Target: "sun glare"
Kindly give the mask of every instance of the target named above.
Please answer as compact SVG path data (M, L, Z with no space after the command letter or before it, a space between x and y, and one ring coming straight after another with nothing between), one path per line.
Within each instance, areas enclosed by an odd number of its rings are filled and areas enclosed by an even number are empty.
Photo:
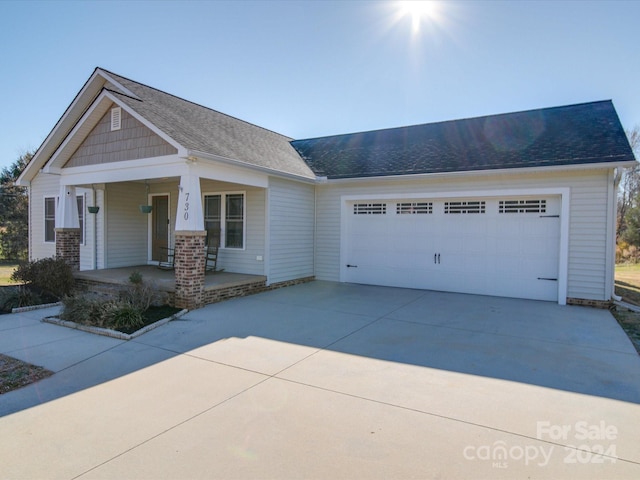
M422 1L416 0L410 1L399 1L400 15L403 16L407 16L411 18L412 24L412 29L416 34L420 29L421 23L432 18L435 14L437 9L437 5L435 1Z

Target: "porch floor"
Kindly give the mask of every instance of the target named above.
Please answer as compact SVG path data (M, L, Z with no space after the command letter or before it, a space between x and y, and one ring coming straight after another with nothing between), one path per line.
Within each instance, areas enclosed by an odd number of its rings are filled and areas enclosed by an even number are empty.
M170 270L163 270L151 265L136 266L95 270L86 270L74 273L75 278L95 282L122 285L127 284L130 275L135 271L141 273L144 280L153 282L157 286L159 290L172 293L175 293L175 272ZM266 281L266 276L226 272L208 272L205 276L205 290L212 290L244 285L250 283Z

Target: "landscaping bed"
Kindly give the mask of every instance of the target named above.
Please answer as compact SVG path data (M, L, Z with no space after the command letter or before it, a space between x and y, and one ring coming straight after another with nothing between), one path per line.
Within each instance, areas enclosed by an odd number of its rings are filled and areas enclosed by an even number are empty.
M44 317L44 322L84 331L96 334L124 340L130 340L167 323L187 313L187 309L183 310L168 306L149 307L142 315L144 320L135 326L129 325L109 328L100 321L88 321L81 323L65 320L59 317Z
M54 373L42 367L32 365L17 359L1 354L0 355L0 394L6 393L51 376Z

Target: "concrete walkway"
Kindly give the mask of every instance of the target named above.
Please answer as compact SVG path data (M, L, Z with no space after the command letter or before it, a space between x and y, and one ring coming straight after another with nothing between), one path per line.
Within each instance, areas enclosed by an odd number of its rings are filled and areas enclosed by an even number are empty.
M640 357L608 311L542 302L320 282L315 282L207 306L127 343L38 322L53 311L37 311L0 317L0 352L55 370L55 376L0 397L0 478L297 478L640 478Z

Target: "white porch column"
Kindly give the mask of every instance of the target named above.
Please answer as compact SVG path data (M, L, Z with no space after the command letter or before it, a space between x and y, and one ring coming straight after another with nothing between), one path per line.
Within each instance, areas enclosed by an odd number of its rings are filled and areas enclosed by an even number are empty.
M80 228L79 219L79 213L77 208L76 191L75 186L68 186L62 185L60 191L60 195L56 211L55 222L55 228Z
M182 176L179 189L178 208L177 207L175 231L205 231L200 184L200 177L190 172Z
M175 235L175 250L174 254L176 286L175 295L175 307L192 309L201 307L204 303L205 251L205 242L206 232L204 228L204 221L199 176L190 171L181 177L179 191L178 206L176 214Z
M80 269L80 228L76 196L76 190L74 186L61 186L60 196L56 210L55 223L56 245L56 257L64 259L74 272Z

